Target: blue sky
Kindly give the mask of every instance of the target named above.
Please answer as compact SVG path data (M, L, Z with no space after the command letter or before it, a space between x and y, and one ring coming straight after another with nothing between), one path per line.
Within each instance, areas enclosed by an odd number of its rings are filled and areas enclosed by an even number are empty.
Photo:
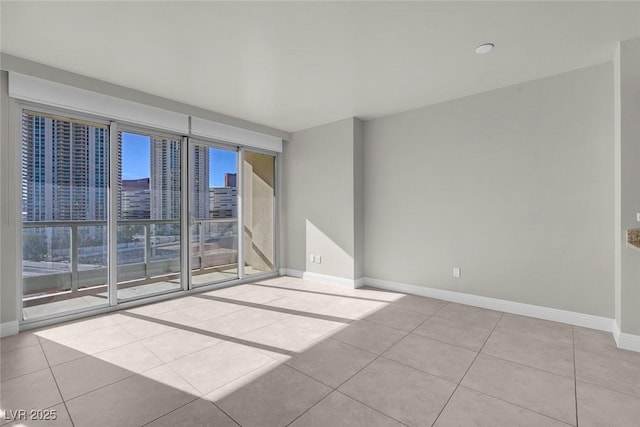
M127 133L122 132L122 175L123 179L137 179L150 177L150 137L142 135ZM236 173L237 165L237 152L211 148L209 149L210 163L210 168L209 179L210 187L220 187L224 186L224 177L225 173Z

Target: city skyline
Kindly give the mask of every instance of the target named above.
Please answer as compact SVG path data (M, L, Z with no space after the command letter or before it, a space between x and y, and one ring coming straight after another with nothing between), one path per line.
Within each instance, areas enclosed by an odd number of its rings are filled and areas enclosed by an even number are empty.
M150 150L151 136L122 132L122 180L149 178L151 177L150 158L149 154ZM208 148L210 165L209 170L209 187L224 187L225 183L224 179L226 173L236 173L237 169L237 151L219 149L210 147Z
M25 113L23 121L23 183L23 218L27 221L75 220L104 220L107 215L109 135L106 127L50 117ZM117 139L118 203L118 216L124 219L172 219L180 216L181 168L181 140L177 140L130 133L120 132ZM194 199L203 199L193 207L200 217L209 214L210 195L209 189L235 186L237 152L198 145L194 145L190 150L191 169L189 173ZM130 186L135 180L137 189Z
M36 115L24 112L23 116L22 165L22 178L23 220L30 221L74 220L103 220L107 217L108 159L109 134L107 127L91 126L73 121L58 120L44 115Z

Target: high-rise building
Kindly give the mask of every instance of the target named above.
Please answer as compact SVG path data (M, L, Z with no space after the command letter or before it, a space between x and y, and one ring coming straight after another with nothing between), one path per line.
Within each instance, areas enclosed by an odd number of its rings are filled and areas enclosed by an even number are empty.
M109 164L109 128L74 120L24 112L22 134L22 177L23 221L107 220L108 210ZM122 180L122 133L118 133L116 171L117 175L116 196L118 219L179 219L181 196L181 141L157 137L150 137L150 178L131 180ZM193 187L193 213L200 218L207 217L210 208L209 181L209 150L205 147L195 147L191 149L190 176Z
M150 178L141 178L139 179L124 179L121 181L122 191L149 190L150 186Z
M23 112L22 140L23 221L107 220L107 205L109 138L108 127L92 126L82 122L55 118L44 115Z
M142 178L140 179L122 180L121 207L121 219L149 219L151 214L150 178Z
M233 187L212 187L209 191L210 196L209 217L214 218L237 218L237 188Z
M235 173L225 173L225 177L224 179L225 183L225 187L236 187L237 185L237 174Z
M189 172L192 185L191 195L192 203L191 209L195 218L207 218L209 210L209 168L210 166L209 151L207 147L197 146L193 146L190 151L190 168Z
M121 216L123 220L134 219L149 219L151 214L150 208L151 204L151 195L149 189L145 190L139 190L123 191L122 198L122 212Z
M180 147L181 141L156 137L151 137L150 150L150 202L151 206L150 211L151 219L180 219L180 206L181 178L180 174L181 166L181 152Z

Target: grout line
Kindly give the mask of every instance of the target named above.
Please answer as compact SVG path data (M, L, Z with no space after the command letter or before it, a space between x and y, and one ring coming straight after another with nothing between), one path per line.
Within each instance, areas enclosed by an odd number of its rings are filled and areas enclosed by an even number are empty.
M133 374L126 377L111 383L107 384L101 386L83 393L79 395L73 397L67 400L63 399L64 402L71 401L102 389L113 385L118 383L132 378L136 376L136 375L141 376L140 374L132 373Z
M460 385L464 379L482 351L491 336L502 319L505 313L502 313L500 317L494 326L491 332L487 337L484 342L482 346L478 351L472 362L469 365L464 375L463 375L453 391L441 409L436 418L432 424L432 426L436 424L442 413L449 403L451 399L458 389Z
M225 411L218 405L215 402L207 400L208 399L203 399L210 403L233 421L238 427L242 427L240 423L228 413Z
M559 377L570 380L574 378L554 372L532 366L519 362L503 358L503 357L494 356L493 354L483 353L483 355L492 358L500 360L506 362L524 367Z
M327 394L323 395L318 401L311 406L305 410L299 415L295 417L295 418L285 425L285 427L290 425L320 403L333 393L336 389L330 388Z
M440 300L446 302L433 313L434 317L436 315L446 307L454 303L450 301ZM437 316L443 318L445 317L439 316Z
M349 345L354 348L367 352L375 356L375 358L358 370L352 375L345 380L336 387L335 386L334 391L338 392L359 403L381 414L386 417L391 419L403 425L407 425L406 424L383 412L355 398L340 391L339 388L356 376L365 369L372 364L382 357L382 355L378 355L369 351L354 346L350 344L339 341L344 344ZM408 332L404 330L405 336L400 339L390 346L385 352L394 346L399 342L408 336L416 329L422 325L426 320ZM296 419L302 416L311 409L321 402L317 402L316 404L309 408L302 414L298 417Z
M194 399L168 412L153 419L146 423L141 425L141 427L147 426L148 425L178 410L192 403L197 400L198 400L198 397L195 397Z
M203 395L198 388L185 378L176 371L170 364L170 362L169 362L164 363L164 364L152 369L161 368L159 367L165 366L178 377L184 381L195 390L199 394L198 398L202 398ZM147 370L143 372L147 372L150 370ZM173 359L176 360L178 359Z
M228 342L230 341L263 350L270 351L275 353L288 354L288 350L283 349L264 344L245 340L239 337L234 337L209 331L192 326L185 325L161 319L157 319L152 317L138 314L128 313L127 315L132 317L156 323L193 333L211 337Z
M462 346L458 344L454 344L435 337L430 336L426 336L418 333L413 332L410 334L412 334L418 337L438 342L444 344L445 344L458 348L478 353L481 350Z
M93 333L104 329L111 328L115 326L121 326L118 322L114 323L110 325L102 326L72 333L65 335L51 338L43 336L37 335L37 334L45 331L51 329L65 328L74 324L79 323L83 321L88 321L95 320L92 318L85 318L68 324L62 323L54 325L51 327L47 327L47 329L36 329L31 332L38 337L39 341L42 339L52 342L59 343L57 340L66 339L72 338L80 335ZM124 331L128 334L126 330Z
M421 373L437 378L455 385L457 384L455 381L450 378L446 378L440 375L425 371L419 368L415 367L394 359L392 359L383 355L380 355L379 357L399 365L419 371Z
M253 284L253 286L265 287L267 288L287 290L289 291L316 294L327 296L345 298L357 300L361 300L375 302L379 302L388 303L394 301L389 301L370 298L360 297L355 296L351 295L344 295L314 291L302 289L298 289L282 288L277 286L271 285L267 285L258 283ZM292 294L290 296L294 296L297 294Z
M640 400L640 395L631 394L631 393L624 391L617 390L601 384L595 383L581 378L580 382L583 383L598 387L604 389L617 393L625 395L637 399L635 400Z
M350 376L336 387L328 386L333 389L331 392L306 410L288 424L287 426L291 424L301 417L322 401L328 396L335 391L340 393L368 407L373 410L382 414L387 417L392 419L398 422L403 425L405 424L388 415L383 413L377 409L370 406L365 403L343 393L338 390L342 386L380 358L381 356L366 350L360 348L350 344L334 339L334 340L344 344L348 345L359 350L367 352L375 356L371 361L367 363ZM410 332L402 331L405 332L405 336L393 344L389 348L393 347L398 342L408 336ZM318 381L314 377L313 380ZM419 324L416 328L420 326ZM412 331L416 329L414 328Z
M242 306L259 309L304 317L314 318L322 320L332 321L342 323L349 323L354 319L341 318L341 317L318 314L309 311L305 311L285 308L276 306L268 305L265 303L255 303L228 298L211 296L209 295L199 294L194 296L197 298ZM271 302L284 299L284 297L276 300L272 300Z
M214 392L232 383L252 374L257 371L262 369L269 364L279 362L274 359L270 362L267 362L241 375L226 382L212 390L205 392L207 393L202 393L201 398L210 401L204 396ZM271 372L272 369L268 371L265 373ZM199 392L195 386L193 387ZM183 377L178 374L181 378ZM261 377L256 377L257 379Z
M339 390L336 390L336 392L341 394L347 397L348 398L353 400L377 412L385 417L389 418L395 421L404 426L408 426L406 423L402 422L387 414L373 407L372 407L365 403L361 402L358 400L354 398Z
M541 413L534 410L513 402L506 401L500 398L486 393L482 391L471 388L470 387L461 385L460 387L467 390L474 392L498 401L524 410L543 417L551 419L560 423L564 425L568 426L577 427L566 422L546 414Z
M220 341L208 346L203 347L185 355L180 356L170 360L166 361L159 355L149 346L143 342L146 338L137 342L141 345L155 357L162 362L162 365L157 366L167 365L175 361L183 358L200 352L201 351L214 347L228 341L219 340Z
M50 363L42 344L38 338L38 343L47 363L50 373L53 379L61 399L70 421L73 427L75 425L70 412L67 406L66 401L60 389L57 378L54 374Z
M400 332L404 334L402 337L395 341L387 348L382 351L382 353L378 354L370 350L365 349L358 346L352 343L345 342L338 338L334 338L333 336L329 337L344 344L350 345L350 346L369 353L374 354L378 356L385 352L402 340L408 336L415 328L408 332L408 331L393 328L373 322L367 321L364 319L359 319L360 322L364 321L373 324L371 325L391 329L396 332ZM346 328L336 332L336 334L342 331L348 329Z
M513 402L507 401L499 397L486 393L486 392L461 385L462 381L470 369L471 365L461 380L459 385L454 392L460 387L462 387L492 398L510 405L518 407L541 416L555 420L563 424L568 425L566 422L555 418L551 416L523 406ZM568 379L570 378L551 372L538 368L533 367L509 360L483 353L486 356L532 369ZM477 358L493 333L493 331L486 340L476 357ZM494 328L494 330L496 329L501 319L500 319ZM449 398L450 400L453 395ZM442 411L444 410L444 406Z
M376 412L380 414L386 418L388 418L404 426L408 426L404 423L394 418L389 415L384 413L379 410L368 405L340 391L336 389L332 389L330 392L317 402L306 410L285 426L286 427L290 426L292 424L316 406L328 398L331 394L335 393L339 393L347 398L359 403Z

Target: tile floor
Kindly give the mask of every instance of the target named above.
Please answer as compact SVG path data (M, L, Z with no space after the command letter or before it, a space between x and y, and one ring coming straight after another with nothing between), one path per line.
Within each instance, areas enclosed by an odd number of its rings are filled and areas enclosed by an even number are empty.
M24 333L1 340L0 425L27 426L345 426L637 426L640 418L640 354L616 349L611 334L592 330L441 301L368 288L356 290L282 277L149 305ZM16 409L55 411L56 421L11 421Z

